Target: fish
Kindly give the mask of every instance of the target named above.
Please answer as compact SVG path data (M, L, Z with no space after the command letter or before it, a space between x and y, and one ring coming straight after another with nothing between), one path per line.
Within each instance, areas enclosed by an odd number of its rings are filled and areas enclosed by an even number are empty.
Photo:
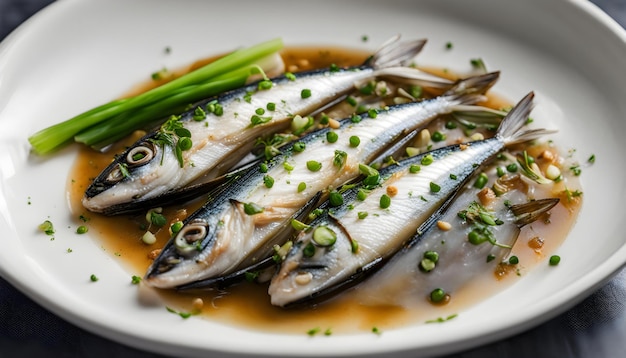
M418 229L416 234L395 254L377 270L372 269L350 283L356 286L351 291L361 305L394 305L408 308L414 306L416 302L427 300L432 302L431 293L441 290L435 297L436 304L449 300L467 284L480 275L489 274L494 275L499 265L506 265L512 248L517 240L522 228L541 218L559 203L559 198L532 199L526 191L516 189L508 191L486 202L478 198L482 189L475 188L470 183L461 194L442 207ZM506 178L511 181L516 179Z
M378 171L366 167L364 171L369 173L360 185L349 188L342 193L342 203L335 205L328 200L320 206L324 209L297 237L292 247L284 257L277 272L272 278L268 289L272 305L285 307L305 305L336 294L349 285L353 276L358 277L395 253L415 234L418 228L465 185L469 178L507 146L531 140L553 132L545 129L530 129L522 130L533 107L534 92L529 92L502 120L495 135L491 138L440 148L401 160Z
M200 281L193 287L210 286L215 279L224 283L223 276L245 270L273 256L275 246L284 244L291 232L291 221L313 209L318 200L314 200L316 195L328 196L332 190L360 176L359 163L372 161L385 154L385 149L401 139L405 133L422 127L439 116L453 111L458 105L465 109L467 105L484 100L484 93L499 79L499 71L462 80L442 95L432 99L395 105L387 108L339 120L338 128L325 127L314 131L280 148L279 153L270 160L244 169L221 186L221 190L184 221L182 230L169 241L147 271L144 282L154 287L172 288Z
M362 66L347 68L330 68L297 73L289 73L270 79L263 79L248 85L199 102L186 112L168 119L157 129L141 138L119 155L90 183L82 199L82 204L88 211L110 215L125 214L145 210L156 203L161 196L175 197L177 189L183 188L199 180L214 178L226 173L250 151L256 138L260 136L279 132L289 127L292 119L297 115L308 115L341 98L354 89L355 84L368 79L392 77L434 85L445 83L448 87L449 81L406 66L422 50L426 40L400 42L395 38L385 44Z

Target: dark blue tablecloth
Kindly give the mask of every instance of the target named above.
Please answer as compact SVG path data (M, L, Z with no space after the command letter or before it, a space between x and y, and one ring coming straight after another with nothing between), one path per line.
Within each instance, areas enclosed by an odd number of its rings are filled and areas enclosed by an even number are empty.
M541 325L510 338L450 356L467 358L544 357L626 357L626 270L623 270L599 290L567 312ZM137 350L111 341L72 325L41 307L0 278L0 358L9 357L116 357L157 358L162 356ZM51 2L51 0L0 0L0 41L30 16ZM626 28L626 0L592 0L622 25Z

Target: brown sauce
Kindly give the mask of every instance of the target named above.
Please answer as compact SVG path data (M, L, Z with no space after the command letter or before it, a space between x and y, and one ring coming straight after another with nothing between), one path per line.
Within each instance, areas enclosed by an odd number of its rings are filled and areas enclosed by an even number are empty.
M568 207L559 205L552 210L550 220L554 225L538 222L524 228L512 253L520 257L520 264L515 272L505 272L502 276L488 275L478 278L461 292L456 293L448 305L434 306L425 301L410 309L392 306L364 306L348 293L323 304L305 309L283 309L271 306L267 292L267 284L241 284L222 292L210 291L199 293L178 293L170 291L154 291L164 305L183 312L195 312L193 300L200 297L204 304L198 315L206 319L251 329L284 333L304 334L310 329L318 327L323 331L330 329L333 334L368 331L374 327L383 330L414 324L458 313L472 304L512 283L538 263L555 251L565 238L575 219L581 204L577 203ZM88 185L112 160L113 153L123 150L124 146L134 142L139 133L112 148L108 153L99 153L87 148L81 148L68 182L69 199L72 213L77 220L82 215L88 218L89 236L121 265L128 270L129 275L143 276L151 262L150 256L153 251L165 245L170 236L165 225L163 229L156 231L157 241L154 245L145 245L140 239L146 230L146 220L141 216L108 217L88 212L82 206L80 201ZM370 53L346 49L288 48L282 52L288 71L294 71L325 67L333 63L341 66L360 65ZM182 207L164 208L164 214L171 222L181 220L199 206L199 202ZM490 95L487 104L495 109L509 106L508 102L494 95ZM147 90L162 82L154 81L133 88L130 95ZM187 69L177 70L175 76L207 63L209 59L194 63ZM452 76L444 71L436 74ZM145 286L137 291L151 290ZM545 193L545 196L555 196L555 193ZM541 240L541 247L535 244Z

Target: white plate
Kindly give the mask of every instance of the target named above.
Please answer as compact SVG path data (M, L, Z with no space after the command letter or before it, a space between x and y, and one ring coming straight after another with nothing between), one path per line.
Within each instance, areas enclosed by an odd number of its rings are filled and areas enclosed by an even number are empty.
M539 0L421 1L412 0L307 2L269 1L243 1L233 2L142 0L88 1L62 0L43 10L6 39L0 48L0 230L3 234L0 256L0 273L16 287L53 312L82 327L128 345L178 356L205 356L209 352L274 355L369 355L383 353L420 355L451 352L499 339L537 324L565 310L591 292L626 262L626 237L623 233L626 169L622 155L626 124L626 33L614 22L586 1ZM165 66L171 69L203 57L281 36L287 45L323 44L372 49L398 32L405 38L429 38L429 42L419 59L420 63L467 71L470 58L482 57L490 70L501 70L502 76L494 90L514 102L533 89L537 93L535 122L561 130L555 139L562 148L575 149L583 162L593 152L598 161L583 171L584 206L574 230L558 251L563 260L556 270L542 264L508 289L461 314L457 319L440 325L414 325L375 336L368 332L312 339L304 334L280 335L231 327L201 319L182 320L160 308L141 308L128 281L130 275L92 240L74 234L64 188L76 153L71 147L43 161L30 154L26 138L37 130L119 96L150 73ZM54 242L36 231L37 225L49 216L58 229ZM97 284L89 284L88 276L96 270L101 279ZM162 54L166 45L174 49L169 56ZM445 51L447 41L453 42L454 51ZM71 246L74 251L70 256L65 250Z

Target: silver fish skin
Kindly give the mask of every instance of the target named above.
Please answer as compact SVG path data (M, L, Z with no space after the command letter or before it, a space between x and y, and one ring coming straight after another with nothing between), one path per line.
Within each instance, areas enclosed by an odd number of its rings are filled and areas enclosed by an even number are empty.
M187 185L202 177L214 177L224 173L241 159L250 150L255 139L262 134L270 134L286 129L295 115L307 115L353 90L355 83L380 76L397 76L405 79L418 81L427 78L436 82L435 77L413 68L401 67L416 56L425 44L425 39L407 42L392 42L385 44L364 66L342 69L327 69L298 73L293 76L285 75L271 79L272 85L270 89L261 89L258 85L264 81L254 83L201 102L179 116L184 128L190 132L192 147L181 152L182 166L174 149L179 138L173 135L173 145L158 145L159 129L140 139L114 160L92 183L87 189L82 200L83 206L90 211L111 215L143 210L142 203ZM218 104L223 110L222 114L213 113L207 106ZM263 123L252 125L252 119L258 116ZM267 109L268 103L274 103L276 108L272 111ZM310 96L302 95L303 90L310 90ZM257 114L258 109L265 111L262 115Z
M270 283L269 292L272 304L278 306L298 306L336 293L352 281L352 276L358 276L399 250L402 246L431 215L462 188L465 183L483 164L488 162L501 150L508 145L536 138L550 132L538 129L521 131L531 111L534 94L530 93L519 102L502 121L495 136L485 140L445 147L403 160L380 171L380 178L385 178L379 187L372 189L364 200L357 200L358 187L345 191L343 205L327 211L310 223L311 229L301 233ZM381 208L381 200L391 186L396 193L387 208ZM335 235L337 240L331 245L322 245L315 238ZM417 164L421 167L419 171L411 173L411 165L415 169ZM427 157L434 159L427 165L422 161Z
M523 227L533 222L556 205L560 200L555 198L534 200L529 201L527 194L517 190L510 191L483 207L476 195L481 190L470 187L420 227L417 234L407 244L376 272L372 272L370 277L363 277L365 281L356 286L352 292L361 304L370 305L395 305L409 308L415 306L415 302L426 301L434 289L442 289L451 298L469 282L481 275L493 274L496 268L509 254ZM487 224L478 217L463 220L458 213L480 210L496 221L497 225ZM491 241L472 242L467 238L473 230L482 231L484 227L492 234ZM438 228L437 221L442 221L450 224L450 228L445 230ZM434 262L433 255L437 258Z
M363 113L355 124L353 117L341 120L338 129L325 128L315 131L296 141L281 148L280 153L264 164L267 170L261 171L257 165L242 171L240 175L224 185L223 190L185 220L182 230L170 240L148 270L144 282L154 287L171 288L202 280L211 280L248 267L272 256L275 244L281 245L287 240L283 234L290 234L291 219L297 217L302 209L311 207L317 202L311 202L317 194L339 186L359 176L359 164L370 161L382 154L386 148L407 132L423 127L438 116L452 112L458 106L465 106L483 99L483 93L495 83L499 76L497 72L462 80L444 95L433 99L391 106L386 110L381 110L373 117ZM253 204L263 211L252 215L246 214L245 206ZM351 146L349 139L352 135L360 138L359 146ZM329 142L326 135L331 132L337 135L337 141ZM301 143L307 147L302 151L296 152L293 147ZM273 185L267 185L270 177Z

